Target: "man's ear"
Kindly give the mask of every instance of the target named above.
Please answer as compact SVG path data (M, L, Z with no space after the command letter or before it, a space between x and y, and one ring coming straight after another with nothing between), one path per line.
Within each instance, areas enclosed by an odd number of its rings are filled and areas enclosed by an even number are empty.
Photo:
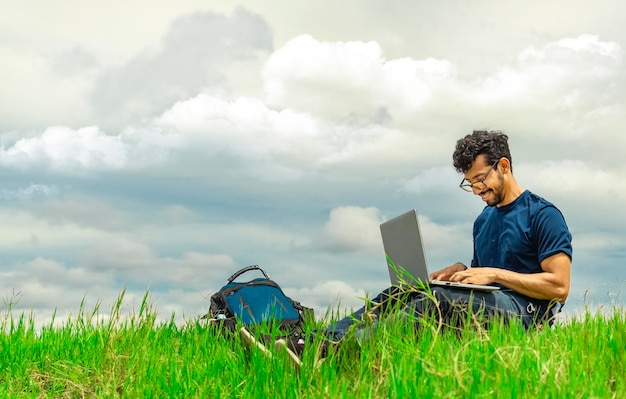
M511 170L510 160L508 158L504 157L502 157L499 162L498 165L498 166L503 173L509 173Z

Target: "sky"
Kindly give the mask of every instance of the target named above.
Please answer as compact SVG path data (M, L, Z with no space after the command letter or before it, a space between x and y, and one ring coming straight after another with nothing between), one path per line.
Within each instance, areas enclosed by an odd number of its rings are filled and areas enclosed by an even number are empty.
M146 294L161 319L184 323L207 312L210 298L238 268L258 263L292 297L323 316L328 309L347 310L390 284L378 224L411 209L418 210L430 270L472 260L472 223L484 205L479 198L457 188L462 176L453 169L451 157L457 140L476 129L500 130L509 135L514 175L522 186L554 203L562 212L573 235L572 283L564 317L573 317L584 310L622 306L626 293L626 163L626 77L624 67L626 3L616 0L523 1L469 0L434 1L218 0L152 1L0 1L0 247L0 309L31 314L38 324L58 323L99 305L104 316L124 291L123 311L135 312Z

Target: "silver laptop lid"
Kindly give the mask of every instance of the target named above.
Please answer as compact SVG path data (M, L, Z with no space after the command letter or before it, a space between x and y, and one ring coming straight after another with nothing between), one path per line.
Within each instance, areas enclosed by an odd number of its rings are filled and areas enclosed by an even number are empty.
M419 226L417 213L415 208L405 213L381 224L380 228L389 271L390 278L392 285L398 285L403 278L409 284L413 282L417 279L421 280L424 284L428 284L429 280L429 275L428 268ZM398 271L404 269L414 280L405 275L398 275ZM399 270L394 269L394 265Z

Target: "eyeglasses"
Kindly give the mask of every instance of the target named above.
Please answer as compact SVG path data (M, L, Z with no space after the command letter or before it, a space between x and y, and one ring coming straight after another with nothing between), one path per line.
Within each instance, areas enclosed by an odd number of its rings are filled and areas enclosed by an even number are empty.
M459 187L465 191L470 192L471 192L475 189L479 191L482 191L485 187L484 181L485 181L491 171L498 165L499 161L500 160L497 160L486 173L481 180L478 181L473 183L467 182L464 178L460 183Z

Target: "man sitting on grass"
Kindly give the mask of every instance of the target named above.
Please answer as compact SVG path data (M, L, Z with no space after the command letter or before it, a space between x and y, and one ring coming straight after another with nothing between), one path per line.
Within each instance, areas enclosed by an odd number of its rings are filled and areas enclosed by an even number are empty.
M452 161L456 170L464 175L460 188L479 196L487 205L474 222L473 232L474 252L470 267L459 262L431 274L430 279L477 284L495 284L502 288L496 291L469 290L450 287L437 287L431 294L416 290L400 295L399 290L393 287L386 290L373 299L371 304L332 324L327 331L328 338L339 340L358 321L362 320L365 314L376 316L399 307L418 318L438 314L441 321L450 325L467 319L467 312L485 322L496 319L506 322L517 318L526 329L546 323L551 325L555 315L561 308L569 294L572 251L571 235L560 211L550 202L520 186L512 174L512 161L508 144L508 136L498 131L475 131L457 141Z

